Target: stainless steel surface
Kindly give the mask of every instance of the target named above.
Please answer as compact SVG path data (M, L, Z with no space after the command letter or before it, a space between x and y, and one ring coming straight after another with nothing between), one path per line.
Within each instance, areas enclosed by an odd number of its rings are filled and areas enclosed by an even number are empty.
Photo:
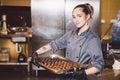
M43 56L39 57L39 64L44 68L47 70L52 72L56 74L62 74L69 70L73 69L74 68L83 68L83 65L79 63L69 60L61 56L56 54L51 54L53 55L47 56L41 57Z
M64 28L64 23L63 25L64 21L64 0L32 0L31 2L32 18L33 34L34 35L35 35L42 38L43 39L54 39L61 36L63 34Z
M31 8L32 14L31 12L32 16L32 25L33 35L32 39L33 47L33 52L41 46L49 42L54 39L58 38L64 34L64 26L65 28L64 23L64 0L31 0ZM61 54L61 51L60 52Z

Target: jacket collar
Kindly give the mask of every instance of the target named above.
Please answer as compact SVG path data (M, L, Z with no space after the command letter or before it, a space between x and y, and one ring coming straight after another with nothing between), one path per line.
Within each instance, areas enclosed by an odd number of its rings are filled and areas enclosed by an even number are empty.
M83 32L79 35L77 36L87 36L89 34L90 30L90 28L89 28ZM74 32L75 35L77 35L78 30L77 28Z

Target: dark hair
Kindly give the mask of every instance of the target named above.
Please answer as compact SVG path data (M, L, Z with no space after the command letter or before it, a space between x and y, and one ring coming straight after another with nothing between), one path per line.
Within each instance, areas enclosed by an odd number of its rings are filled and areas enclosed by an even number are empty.
M84 3L86 4L80 4L73 8L75 9L80 7L83 8L83 12L86 12L84 13L88 15L89 14L90 14L90 18L92 18L94 11L93 7L88 3Z

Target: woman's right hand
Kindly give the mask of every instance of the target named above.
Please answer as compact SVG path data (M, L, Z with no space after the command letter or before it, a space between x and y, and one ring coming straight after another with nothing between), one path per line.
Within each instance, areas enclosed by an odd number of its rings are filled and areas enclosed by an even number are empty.
M38 60L38 53L36 52L35 51L32 55L32 63L39 68L40 66Z

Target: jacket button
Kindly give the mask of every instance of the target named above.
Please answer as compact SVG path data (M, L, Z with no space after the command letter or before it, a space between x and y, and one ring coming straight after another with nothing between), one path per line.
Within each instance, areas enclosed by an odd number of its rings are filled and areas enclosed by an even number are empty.
M70 44L70 42L67 43Z

